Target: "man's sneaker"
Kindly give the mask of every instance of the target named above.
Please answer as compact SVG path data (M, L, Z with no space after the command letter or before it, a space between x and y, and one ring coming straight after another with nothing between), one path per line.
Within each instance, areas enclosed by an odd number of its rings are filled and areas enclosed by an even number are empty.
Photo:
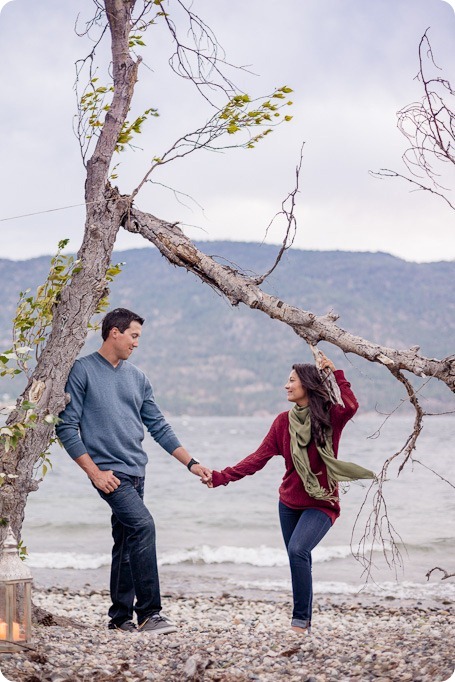
M137 630L136 625L131 621L126 621L120 624L110 623L109 622L108 629L114 630L118 630L126 632L136 632Z
M147 619L139 625L138 630L141 632L161 634L167 634L172 633L178 631L175 625L165 617L158 614L154 614L154 615Z

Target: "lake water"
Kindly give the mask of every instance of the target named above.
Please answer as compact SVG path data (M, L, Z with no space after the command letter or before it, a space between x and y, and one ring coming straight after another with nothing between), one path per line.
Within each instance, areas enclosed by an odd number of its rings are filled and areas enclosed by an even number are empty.
M147 435L144 442L149 456L145 499L157 525L160 574L163 592L258 595L290 591L289 569L278 520L278 489L283 473L283 460L278 456L253 477L213 490L207 489L181 465L166 453ZM384 485L389 517L399 535L403 566L396 571L389 569L379 546L373 548L373 574L366 585L362 566L352 557L351 544L352 529L370 482L352 483L341 499L342 514L313 555L313 573L316 592L346 594L358 592L416 598L455 598L454 580L440 581L442 574L435 572L428 583L425 574L432 567L439 566L451 572L455 570L454 534L455 529L454 462L455 417L441 416L427 419L414 457L425 465L409 463L397 479L400 457L390 467L390 480ZM88 584L95 588L108 587L111 542L109 509L94 490L85 475L57 445L52 451L53 470L46 476L39 490L29 496L22 537L29 550L28 563L38 584L77 587ZM257 448L272 422L271 417L219 418L180 417L169 419L184 446L206 465L217 470L235 463ZM362 415L346 426L342 439L339 456L379 471L384 460L399 450L412 428L412 416L393 417L387 421L378 437L371 438L383 421L379 415ZM354 547L360 538L372 503L367 501L354 538ZM434 475L426 467L433 469L441 476Z

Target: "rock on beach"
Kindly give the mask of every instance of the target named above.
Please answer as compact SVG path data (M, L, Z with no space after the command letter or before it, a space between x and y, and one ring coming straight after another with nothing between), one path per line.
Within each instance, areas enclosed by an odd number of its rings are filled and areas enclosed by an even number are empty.
M34 591L34 602L52 613L75 619L81 626L34 626L32 647L22 653L0 654L0 669L7 680L29 682L181 682L189 681L250 682L256 681L319 682L443 682L451 677L455 669L454 623L455 605L448 602L429 605L396 600L329 597L319 598L314 610L312 635L297 634L290 630L291 602L284 598L280 601L252 600L226 595L218 597L187 597L168 595L163 598L163 613L178 625L178 633L163 635L111 631L107 629L108 592L86 590L51 589Z

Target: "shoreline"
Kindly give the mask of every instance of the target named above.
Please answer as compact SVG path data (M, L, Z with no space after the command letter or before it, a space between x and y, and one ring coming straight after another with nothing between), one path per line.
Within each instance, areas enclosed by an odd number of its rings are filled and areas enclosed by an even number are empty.
M454 629L455 603L449 600L436 606L415 601L355 595L318 595L315 602L312 635L297 634L290 630L291 602L289 595L276 599L248 599L238 596L186 596L166 592L163 597L163 613L178 625L178 633L160 636L107 630L108 591L87 588L80 590L52 588L34 590L34 603L55 614L75 619L86 627L34 626L31 652L0 655L0 669L7 680L29 682L178 682L186 680L237 682L288 680L292 682L346 682L350 680L390 682L445 682L454 672Z
M273 569L257 567L244 566L243 574L237 570L230 572L225 564L213 565L182 564L178 566L165 566L160 568L161 593L178 597L193 597L217 598L223 595L256 601L282 601L290 598L292 588L288 567L276 574ZM339 580L327 579L319 565L313 569L313 585L315 601L328 597L336 603L344 601L367 603L381 602L444 608L444 603L455 603L455 583L438 579L418 583L389 576L387 581L381 582L372 578L368 581L345 582L349 572L333 566L328 567L328 575L336 573ZM97 569L87 570L33 568L34 590L42 592L54 587L61 591L78 592L94 591L102 593L109 587L110 566L104 566Z

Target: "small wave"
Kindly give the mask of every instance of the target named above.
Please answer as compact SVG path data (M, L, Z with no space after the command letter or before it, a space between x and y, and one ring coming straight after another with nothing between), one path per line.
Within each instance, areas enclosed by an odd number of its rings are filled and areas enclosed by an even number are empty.
M189 563L194 564L247 564L260 567L286 566L288 562L286 550L262 546L254 548L231 546L211 547L206 544L198 547L162 554L157 561L160 566ZM30 554L27 558L27 563L31 568L70 569L78 570L91 569L96 569L110 564L111 558L110 554L85 554L70 552L55 552L41 553L37 552ZM343 558L349 554L349 548L343 547L335 547L331 548L317 548L314 553L314 561L327 561L333 558Z
M158 562L160 565L175 565L184 563L215 564L231 563L234 564L248 564L256 566L285 566L288 562L287 555L285 550L277 549L264 546L256 548L251 548L232 546L211 547L207 545L203 545L196 548L178 551L162 555Z
M84 535L100 530L105 533L106 529L106 524L102 521L95 523L94 521L86 522L74 522L74 520L61 520L57 523L53 521L35 519L36 520L28 521L27 528L34 533L37 531L50 533L57 537L65 537L70 533L72 534L77 533Z
M364 595L380 597L393 597L397 599L425 599L436 598L455 599L455 584L442 585L437 583L432 584L424 583L417 583L408 581L398 582L387 581L380 583L375 583L364 585L358 585L334 581L316 581L313 585L315 594L350 595ZM239 588L252 590L286 592L291 591L291 580L256 580L242 581L231 578L227 580L227 585L234 585Z
M175 565L183 563L218 564L228 563L237 564L247 564L260 567L274 567L287 566L288 560L286 550L264 546L250 548L246 547L230 546L211 547L207 545L165 554L159 560L159 565ZM313 562L320 563L348 557L351 553L350 546L333 546L329 547L318 547L312 552Z
M193 548L164 553L158 558L158 566L186 564L233 564L240 565L244 564L260 567L282 567L288 565L288 559L286 550L262 545L258 547L244 547L224 545L219 547L212 547L208 545L202 545ZM71 552L51 552L45 553L33 552L27 558L27 563L32 568L71 569L75 570L94 569L110 565L111 558L110 554L87 554ZM312 552L313 563L320 563L343 559L351 556L351 548L347 545L318 547Z
M388 595L403 599L410 598L408 599L438 597L451 599L455 598L455 584L451 583L441 584L441 582L431 583L417 583L409 581L397 582L387 581L385 582L369 584L359 589L368 594L379 596L383 596Z
M27 564L32 568L65 569L83 570L92 569L97 569L101 567L110 565L111 559L111 554L83 554L68 552L50 552L48 553L31 553L26 559Z

